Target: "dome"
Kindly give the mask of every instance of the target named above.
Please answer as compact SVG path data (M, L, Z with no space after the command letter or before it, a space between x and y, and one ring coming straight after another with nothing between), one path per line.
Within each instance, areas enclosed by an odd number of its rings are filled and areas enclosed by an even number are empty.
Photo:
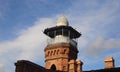
M61 16L58 20L56 26L68 26L69 24L67 18L65 16Z

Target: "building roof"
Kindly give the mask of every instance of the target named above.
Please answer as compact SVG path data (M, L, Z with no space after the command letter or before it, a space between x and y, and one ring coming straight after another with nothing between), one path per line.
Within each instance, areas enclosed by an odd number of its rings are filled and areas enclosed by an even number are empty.
M70 38L77 38L81 36L81 33L80 33L74 29L70 26L56 26L54 27L45 29L44 32L44 34L48 35L49 37L53 38L57 35L54 33L57 33L58 35L62 33L63 30L64 32L64 34L68 34L69 31L70 33ZM56 31L57 32L55 32L55 31Z
M32 62L25 60L20 60L16 62L15 65L16 67L15 72L64 72L62 71L56 71L48 69L46 69L43 67Z
M45 68L32 62L24 60L19 60L19 62L18 60L16 64L15 62L16 67L15 71L16 69L16 72L65 72L63 71L54 71L49 69L45 69ZM120 72L120 67L117 67L115 68L101 69L97 70L83 71L84 72Z
M117 68L109 68L105 69L107 68L103 69L94 70L86 71L82 71L85 72L120 72L120 67L115 67Z

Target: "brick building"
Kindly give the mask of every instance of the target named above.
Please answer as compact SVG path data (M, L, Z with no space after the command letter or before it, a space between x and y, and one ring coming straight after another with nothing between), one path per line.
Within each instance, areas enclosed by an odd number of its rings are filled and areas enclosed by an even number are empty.
M80 33L70 26L69 25L68 21L65 16L61 16L58 20L56 26L49 28L48 28L44 30L44 34L46 34L49 38L47 40L47 45L44 50L45 54L45 68L38 65L29 61L24 60L20 60L15 63L16 68L15 71L18 72L83 72L82 69L83 62L81 60L77 60L77 55L79 51L78 52L77 45L77 37L78 39L81 35L81 33ZM120 68L114 68L114 59L111 57L109 57L104 60L105 62L105 69L97 70L87 71L83 71L86 72L120 72Z

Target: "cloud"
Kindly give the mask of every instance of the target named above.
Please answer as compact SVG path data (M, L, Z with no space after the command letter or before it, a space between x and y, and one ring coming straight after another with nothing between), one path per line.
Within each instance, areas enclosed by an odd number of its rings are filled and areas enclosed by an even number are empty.
M90 43L89 42L88 46L85 47L88 48L84 51L85 55L93 56L97 56L101 57L100 56L105 54L103 53L105 50L109 50L114 49L115 51L116 48L120 48L120 39L111 39L105 40L102 36L98 36L97 38ZM112 56L112 51L111 54Z
M36 53L37 50L38 52L39 53L38 49L39 51L41 46L42 46L43 42L45 42L46 38L44 34L42 32L46 27L51 25L52 23L53 25L52 20L53 19L48 19L50 18L46 19L48 18L44 19L40 19L40 21L38 20L35 24L35 25L31 27L24 31L22 31L21 35L23 35L18 38L17 39L15 43L19 45L17 46L20 46L23 50L22 55L21 53L20 58L25 58L23 57L28 58L34 55L34 54L39 55L37 54Z
M56 19L52 18L41 18L36 21L35 22L33 26L26 28L28 29L20 30L21 31L17 33L15 33L19 36L13 40L10 41L0 42L0 49L1 47L0 51L1 55L0 53L0 64L2 64L2 62L5 66L5 68L8 68L8 65L9 66L10 66L9 68L14 67L10 65L14 65L12 64L11 63L17 62L15 61L23 59L26 60L30 60L34 62L38 61L36 60L41 60L39 61L43 60L44 56L44 49L46 41L46 37L43 33L42 31L47 27L52 26L53 23L54 25L54 20ZM9 59L9 64L8 62ZM12 70L13 69L15 68L12 68ZM9 69L5 69L7 70Z
M78 0L72 3L72 7L69 8L69 10L66 10L66 14L68 18L70 25L74 27L77 31L81 32L82 36L78 39L78 46L79 52L78 59L82 60L84 62L83 69L83 70L98 69L103 68L104 65L102 65L103 61L104 58L108 56L113 56L113 59L115 56L116 64L117 62L116 66L120 66L119 65L120 62L116 60L119 59L120 52L119 54L120 48L119 44L120 42L120 38L113 38L118 35L120 33L113 33L117 35L113 35L112 36L111 31L116 32L116 31L119 32L119 22L118 22L115 21L118 20L120 16L119 12L120 10L120 2L118 1L112 0L108 1L104 1L104 3L101 3L101 1L91 0L93 1L82 1ZM112 26L115 25L115 23L116 23L116 26L115 28L118 29L115 31ZM96 67L95 63L99 65ZM92 68L91 66L92 64Z
M93 39L91 40L93 41L89 41L85 46L86 47L81 48L80 46L81 49L79 49L80 53L79 52L79 56L78 58L82 60L84 62L83 69L86 70L99 69L104 68L104 64L103 61L104 63L104 58L111 56L115 59L115 67L119 67L120 65L119 66L120 62L119 60L120 56L119 58L120 54L120 40L119 38L115 39L116 38L110 38L106 39L102 36L101 35ZM97 63L97 68L96 66ZM91 66L92 64L92 68Z
M0 66L0 72L4 72L4 67L1 63Z
M70 25L74 27L77 30L82 33L82 35L80 39L79 40L80 49L82 45L82 48L86 46L90 41L91 43L91 40L95 38L99 35L103 35L103 37L107 37L106 36L108 37L108 35L106 35L108 31L109 32L110 30L106 28L110 27L112 29L111 25L114 25L114 23L116 20L117 19L118 19L119 14L115 14L120 10L119 6L120 8L120 3L114 0L109 1L105 1L105 3L101 3L101 6L99 1L83 1L81 5L80 3L82 2L78 0L72 3L72 7L70 7L67 11L66 9L66 14L68 18ZM85 12L82 12L83 11Z

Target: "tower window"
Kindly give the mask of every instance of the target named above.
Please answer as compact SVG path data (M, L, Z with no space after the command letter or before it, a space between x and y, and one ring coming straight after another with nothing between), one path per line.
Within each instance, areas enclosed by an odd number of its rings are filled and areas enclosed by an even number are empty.
M66 49L65 48L63 54L67 53L66 52Z
M52 50L50 55L52 56L53 52Z
M57 50L57 54L59 54L59 50Z
M49 57L50 53L48 50L48 55Z
M57 54L56 53L56 50L55 49L53 55Z
M53 64L50 69L52 70L56 70L56 66Z

